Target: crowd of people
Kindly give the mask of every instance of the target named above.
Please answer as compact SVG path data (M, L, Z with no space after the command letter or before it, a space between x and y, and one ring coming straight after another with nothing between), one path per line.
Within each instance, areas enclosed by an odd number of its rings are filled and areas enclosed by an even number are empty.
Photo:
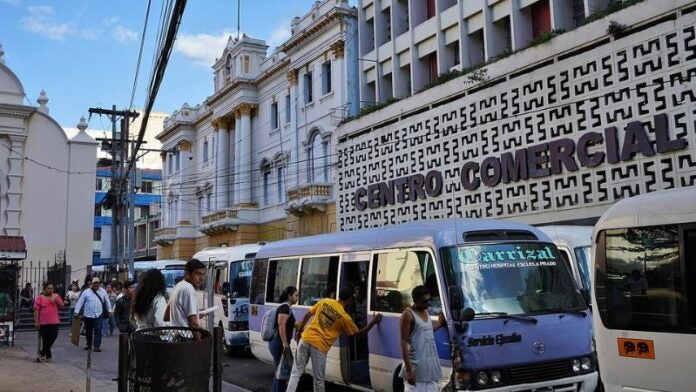
M184 279L177 283L167 301L164 276L159 270L151 269L142 274L137 282L102 282L96 277L87 280L81 289L75 281L66 295L67 306L60 296L53 292L53 283L44 282L42 295L32 300L36 327L40 332L43 344L37 361L51 362L51 348L58 335L58 308L70 306L70 319L80 316L85 330L86 350L101 351L102 334L110 335L115 327L122 333L131 333L140 329L166 326L200 328L200 319L206 315L198 306L196 290L202 286L206 275L206 267L201 261L193 259L186 264ZM299 345L289 374L280 378L277 371L272 381L272 391L295 391L307 364L311 361L315 392L323 391L327 353L335 341L343 334L356 337L364 336L382 320L382 315L376 312L369 322L357 324L348 312L357 302L364 301L364 294L360 288L341 288L337 298L326 297L314 304L299 322L295 319L292 308L299 300L298 288L289 285L277 299L281 305L276 309L273 322L274 332L268 343L274 362L274 368L278 368L284 355L292 356L289 350L293 335ZM406 391L436 391L442 374L435 345L434 330L447 325L442 313L436 322L431 321L428 311L431 297L426 286L417 286L412 291L413 304L402 313L400 321L401 348L403 363L401 375ZM194 339L201 338L194 332ZM359 313L351 312L360 319Z

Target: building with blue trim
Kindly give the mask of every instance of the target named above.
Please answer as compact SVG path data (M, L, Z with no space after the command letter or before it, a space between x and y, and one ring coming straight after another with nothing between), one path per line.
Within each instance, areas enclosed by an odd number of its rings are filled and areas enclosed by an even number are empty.
M154 232L159 226L159 206L161 199L161 189L162 175L161 170L151 169L138 170L142 175L142 183L135 196L135 215L136 219L135 260L156 260L157 248L152 239ZM112 211L104 208L101 204L111 186L111 179L112 173L110 167L97 167L94 206L94 232L92 254L92 266L111 264L111 260L108 252L102 258L102 249L110 249L110 235L101 235L106 232L110 233L110 228L112 221Z

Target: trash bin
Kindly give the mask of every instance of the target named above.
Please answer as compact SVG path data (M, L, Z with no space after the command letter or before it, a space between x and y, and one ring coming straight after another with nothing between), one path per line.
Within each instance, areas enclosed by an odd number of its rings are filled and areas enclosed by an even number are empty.
M164 327L158 328L145 329L134 332L131 336L131 348L129 377L133 391L208 391L211 365L212 335L207 330L178 327ZM201 335L199 340L194 339L194 331Z

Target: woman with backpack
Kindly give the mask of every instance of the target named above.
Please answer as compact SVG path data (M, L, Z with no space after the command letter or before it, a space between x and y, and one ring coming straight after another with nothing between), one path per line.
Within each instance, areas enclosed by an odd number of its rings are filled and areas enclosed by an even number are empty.
M275 320L276 333L269 343L269 349L273 357L274 369L278 368L282 355L285 350L290 350L290 344L295 324L295 319L291 307L297 303L299 298L299 294L298 289L292 286L288 286L283 292L279 299L280 306L276 309ZM283 392L286 390L287 380L277 380L274 372L273 382L271 392Z

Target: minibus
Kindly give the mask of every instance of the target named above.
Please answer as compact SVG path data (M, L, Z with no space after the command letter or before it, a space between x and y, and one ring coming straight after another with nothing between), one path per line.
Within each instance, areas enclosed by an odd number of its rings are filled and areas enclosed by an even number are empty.
M591 264L592 226L551 225L549 226L541 226L538 228L548 235L559 251L560 255L568 262L573 276L578 286L589 294L591 287L590 274Z
M619 201L603 214L595 227L593 235L594 275L593 302L595 306L593 321L597 353L605 390L610 392L627 391L695 391L693 370L696 359L696 203L696 186L683 188L654 192Z
M168 294L170 293L176 283L183 279L186 261L175 259L165 259L167 260L147 261L138 261L134 262L133 278L137 282L142 273L149 269L158 269L164 276ZM93 276L99 276L102 280L106 281L106 265L100 265L92 267L92 272Z
M248 324L249 310L249 290L254 259L256 253L264 243L256 243L229 247L206 248L194 254L193 258L197 259L209 266L206 287L199 291L199 303L206 308L217 306L216 310L205 320L208 326L221 326L224 331L224 350L228 355L249 350Z
M260 337L263 315L278 305L278 297L284 288L291 285L299 288L299 303L292 309L298 321L321 298L333 296L344 287L352 288L356 295L349 313L360 328L379 312L384 319L363 339L341 336L327 354L326 380L360 390L403 391L403 381L399 376L401 364L399 322L400 314L412 304L411 291L415 286L426 285L433 299L429 312L434 321L442 311L449 325L435 332L437 353L445 375L440 387L450 386L457 390L520 391L524 390L563 391L593 391L598 380L594 361L589 311L568 267L547 235L535 227L505 221L458 219L419 221L377 228L279 241L265 246L257 254L253 269L251 287L250 340L252 353L262 361L272 362L267 342Z

